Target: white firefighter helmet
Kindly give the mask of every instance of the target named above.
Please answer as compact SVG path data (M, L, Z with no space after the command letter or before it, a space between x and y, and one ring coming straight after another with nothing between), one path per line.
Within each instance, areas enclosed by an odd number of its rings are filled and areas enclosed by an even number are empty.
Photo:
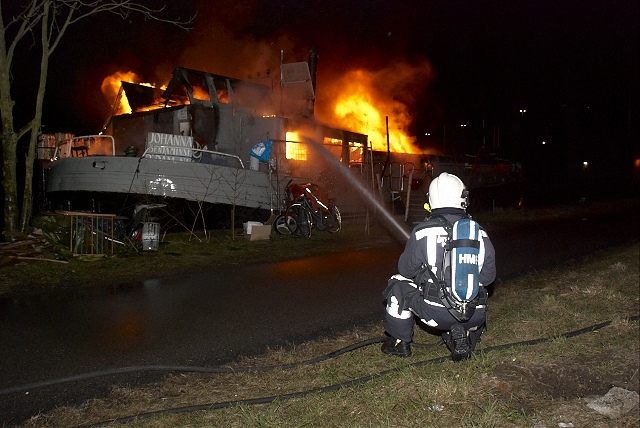
M464 184L457 176L444 172L430 182L428 197L429 195L429 204L431 209L444 208L448 207L453 208L466 209L468 206L468 193Z

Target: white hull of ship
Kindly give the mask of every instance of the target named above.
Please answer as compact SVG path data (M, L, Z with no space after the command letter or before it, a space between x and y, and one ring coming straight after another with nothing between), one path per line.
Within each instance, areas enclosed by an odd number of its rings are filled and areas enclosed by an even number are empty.
M47 192L88 192L147 195L183 199L189 201L232 205L263 209L272 209L271 190L268 173L246 169L200 163L172 161L132 157L89 156L83 157L59 159L50 164L47 183Z

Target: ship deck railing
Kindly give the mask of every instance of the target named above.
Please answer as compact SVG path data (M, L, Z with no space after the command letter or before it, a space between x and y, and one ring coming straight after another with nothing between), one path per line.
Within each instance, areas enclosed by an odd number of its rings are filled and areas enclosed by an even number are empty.
M60 158L71 157L84 157L93 154L108 155L115 156L115 141L112 135L85 135L63 140L56 144L52 160L56 160ZM92 153L98 151L101 153Z
M162 160L180 160L181 157L184 161L211 164L215 164L227 166L226 161L222 162L217 162L216 159L232 159L238 162L240 169L245 169L245 166L242 160L239 156L223 152L208 150L208 149L192 147L193 148L186 148L186 151L192 153L188 156L178 155L168 153L162 150L175 150L177 154L181 150L185 150L185 148L168 145L154 145L147 147L140 158L143 159L152 156L163 156L168 159L159 158ZM206 156L210 157L205 162Z
M218 151L210 150L198 147L180 147L169 145L159 145L155 144L147 147L139 158L154 158L157 160L163 160L174 161L178 160L192 162L229 166L227 159L232 159L238 163L240 169L246 169L244 163L240 157L236 155ZM116 157L115 139L110 135L86 135L71 138L59 142L56 146L53 155L52 160L56 160L60 158L93 156L98 155ZM183 151L189 155L180 155L180 151Z

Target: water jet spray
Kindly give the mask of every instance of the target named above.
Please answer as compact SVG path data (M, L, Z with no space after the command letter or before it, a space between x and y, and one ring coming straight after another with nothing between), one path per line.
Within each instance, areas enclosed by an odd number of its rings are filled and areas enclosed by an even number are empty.
M347 181L362 197L364 201L383 215L385 227L397 241L404 244L409 239L410 233L407 226L400 223L392 215L370 191L366 189L362 183L355 179L345 166L320 144L316 142L312 142L307 145L311 147L319 154Z

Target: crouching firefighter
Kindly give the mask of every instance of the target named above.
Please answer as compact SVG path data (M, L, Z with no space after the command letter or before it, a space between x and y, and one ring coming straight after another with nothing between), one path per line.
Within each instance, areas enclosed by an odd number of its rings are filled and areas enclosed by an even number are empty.
M430 183L428 195L431 215L414 228L398 261L398 273L390 278L383 294L387 300L385 328L387 336L381 349L384 353L404 357L410 356L414 325L414 316L439 333L451 352L451 358L455 361L460 361L470 356L479 340L486 323L487 311L487 293L485 287L494 281L496 272L494 247L485 231L467 215L468 193L463 183L457 176L443 172Z

